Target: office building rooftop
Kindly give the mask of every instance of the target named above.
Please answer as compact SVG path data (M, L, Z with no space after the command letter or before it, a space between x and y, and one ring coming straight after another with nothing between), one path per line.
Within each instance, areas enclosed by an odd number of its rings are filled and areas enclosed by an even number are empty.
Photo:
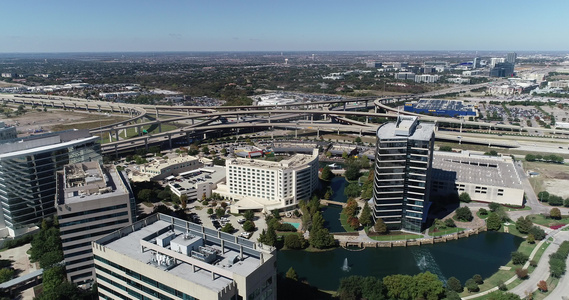
M434 124L428 123L420 123L416 116L399 116L396 123L392 122L386 123L379 127L377 131L377 136L380 140L391 139L395 139L406 138L416 140L421 140L426 141L430 140L432 135L434 131Z

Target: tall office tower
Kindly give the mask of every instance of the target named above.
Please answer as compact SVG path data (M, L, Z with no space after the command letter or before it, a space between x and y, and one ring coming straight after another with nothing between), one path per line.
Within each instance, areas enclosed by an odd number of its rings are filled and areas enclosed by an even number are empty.
M405 230L415 232L420 232L426 219L429 203L430 178L434 140L434 124L426 123L420 123L416 116L399 116L396 122L385 123L378 128L375 163L374 188L372 201L374 220L381 218L391 230Z
M480 65L480 59L479 57L475 57L473 60L472 67L472 69L475 69L479 67Z
M506 58L506 62L509 63L513 64L515 65L517 57L517 53L513 52L509 53L508 53Z
M492 77L512 77L514 74L514 63L505 62L503 63L499 63L495 64L495 66L490 69L489 76Z
M94 278L94 268L91 242L121 228L132 224L136 217L136 206L135 199L126 175L119 171L112 165L108 167L102 167L99 162L88 162L64 166L63 171L57 172L57 185L56 204L67 276L69 281L78 284L90 283Z
M100 299L209 299L230 300L234 299L263 300L276 299L276 248L267 246L260 246L255 242L176 218L161 214L156 214L112 233L95 241L92 246L95 264L96 279Z
M64 165L84 162L101 160L100 146L97 142L99 137L90 135L88 130L72 130L18 139L0 141L0 201L3 209L0 215L0 235L14 237L27 232L29 228L41 222L42 218L55 214L56 176L56 171L62 170Z

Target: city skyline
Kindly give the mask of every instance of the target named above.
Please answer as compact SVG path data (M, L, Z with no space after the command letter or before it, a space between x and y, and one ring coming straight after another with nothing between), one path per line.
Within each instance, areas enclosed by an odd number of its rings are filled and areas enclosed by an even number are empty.
M81 2L63 0L46 3L40 1L4 3L3 7L6 14L0 22L4 30L0 35L0 53L86 52L181 51L400 51L439 50L456 51L460 50L519 51L563 51L569 49L569 43L560 39L569 27L563 13L566 2L552 1L548 5L536 6L528 1L475 2L447 1L428 2L420 1L392 2L377 2L365 1L355 4L338 1L302 3L298 1L268 3L260 1L242 2L201 2L169 1L165 4L157 1Z

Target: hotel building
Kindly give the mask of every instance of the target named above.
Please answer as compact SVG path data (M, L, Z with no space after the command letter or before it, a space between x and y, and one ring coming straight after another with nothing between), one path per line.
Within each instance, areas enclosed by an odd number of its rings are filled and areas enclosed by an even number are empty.
M434 124L422 123L414 116L399 116L396 122L386 123L380 126L377 131L377 138L373 197L371 201L374 219L382 218L390 230L405 230L415 232L420 232L427 215L429 199L430 177L434 140Z

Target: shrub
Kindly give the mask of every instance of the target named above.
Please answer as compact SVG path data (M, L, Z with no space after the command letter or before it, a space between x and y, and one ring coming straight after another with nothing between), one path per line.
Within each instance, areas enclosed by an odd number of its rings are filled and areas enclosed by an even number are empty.
M484 282L482 276L480 274L476 274L471 278L478 284L483 284Z
M535 238L532 234L528 234L527 239L526 237L526 242L528 242L530 244L534 244L535 242Z
M521 252L516 251L511 253L512 260L513 264L518 265L523 264L528 260L528 256L525 254Z
M243 224L243 230L248 231L246 232L251 232L255 230L255 225L252 221L248 220Z
M488 215L488 210L484 209L485 208L480 208L479 210L479 214L482 215Z
M541 228L537 226L533 226L529 231L528 233L533 235L536 241L537 240L542 240L544 239L546 235L544 230Z
M453 219L451 218L447 218L444 222L445 226L450 227L456 227L456 225Z
M493 231L498 231L501 227L501 220L497 213L493 212L494 213L490 213L490 214L486 221L487 227L488 230Z
M454 277L450 277L447 281L447 288L458 293L464 292L463 291L464 289L461 283L458 279Z
M292 224L286 223L282 223L281 225L280 223L276 229L279 231L286 231L293 232L297 231L296 226L295 228Z
M542 292L547 292L548 290L547 283L543 280L541 280L537 285L538 289Z
M499 280L497 283L497 285L500 291L505 291L507 290L507 286L505 284L502 280Z
M530 260L529 264L531 265L529 266L536 267L537 267L537 263L538 264L535 260Z
M468 222L472 221L473 217L471 210L468 207L464 206L465 207L461 207L457 208L455 212L456 214L457 219L461 221Z
M561 219L561 212L559 208L553 208L550 210L550 214L551 218L556 219Z
M465 287L467 288L469 292L477 292L479 291L479 287L477 283L472 279L468 279L465 283Z
M563 205L563 199L561 197L554 195L550 195L550 196L548 201L551 206L559 206Z
M307 245L307 241L301 235L297 234L289 234L291 235L286 235L284 239L284 246L290 249L302 249L306 247Z

